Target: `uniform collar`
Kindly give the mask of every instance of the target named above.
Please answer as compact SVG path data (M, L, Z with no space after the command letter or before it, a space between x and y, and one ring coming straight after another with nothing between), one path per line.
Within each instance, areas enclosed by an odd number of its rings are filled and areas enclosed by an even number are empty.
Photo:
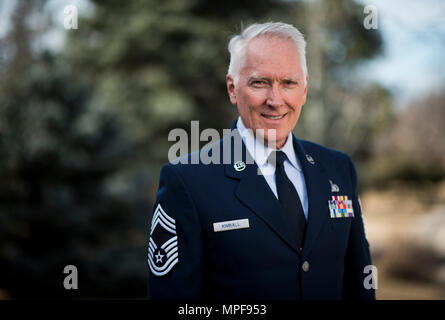
M277 150L268 147L258 140L256 140L251 131L246 128L242 120L239 116L236 126L245 144L247 149L256 162L260 167L265 164L271 152ZM293 144L293 139L292 132L290 132L287 138L286 142L283 147L279 150L285 153L290 164L299 171L302 171L301 167L296 155Z

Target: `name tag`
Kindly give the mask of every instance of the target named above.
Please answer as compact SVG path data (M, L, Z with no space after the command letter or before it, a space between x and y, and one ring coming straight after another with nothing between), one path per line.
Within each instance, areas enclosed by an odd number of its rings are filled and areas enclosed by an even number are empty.
M214 232L226 231L231 230L247 228L249 228L249 220L247 219L241 219L239 220L234 220L221 222L215 223L213 224L214 230Z

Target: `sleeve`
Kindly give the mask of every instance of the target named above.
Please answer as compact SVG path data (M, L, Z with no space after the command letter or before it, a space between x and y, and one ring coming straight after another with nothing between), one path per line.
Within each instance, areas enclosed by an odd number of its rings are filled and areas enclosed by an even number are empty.
M159 186L156 196L150 230L148 249L148 264L149 268L148 281L148 298L154 300L192 300L201 299L203 276L201 224L195 207L178 169L173 164L166 164L161 170Z
M355 168L350 158L346 157L349 164L351 175L353 191L353 205L354 217L352 221L348 246L345 259L344 279L343 288L343 299L368 300L375 300L375 291L373 287L365 284L369 283L368 279L370 274L369 270L374 270L371 266L371 258L369 244L366 237L360 204L358 197L357 176Z

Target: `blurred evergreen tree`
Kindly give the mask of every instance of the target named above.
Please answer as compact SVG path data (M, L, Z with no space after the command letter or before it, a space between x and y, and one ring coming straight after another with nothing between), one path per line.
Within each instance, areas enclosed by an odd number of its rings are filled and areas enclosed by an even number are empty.
M6 38L13 54L4 57L0 82L0 180L0 293L13 298L34 297L69 297L144 296L146 291L145 230L146 216L137 213L151 211L144 192L135 193L120 185L119 172L131 162L131 143L123 136L119 119L108 112L95 109L91 104L90 89L78 74L74 73L71 67L52 53L46 52L39 53L31 49L36 39L34 31L29 28L29 17L42 9L41 3L19 2L13 17L13 26ZM79 291L68 291L63 288L64 267L70 264L77 266L79 273Z
M116 173L128 160L128 142L121 136L118 121L107 113L93 112L89 110L87 86L76 81L74 74L48 54L44 54L28 68L0 85L1 106L0 111L0 152L2 156L0 175L2 182L0 186L0 288L6 288L13 297L118 296L121 289L126 295L143 296L145 292L143 261L145 251L141 249L145 239L142 227L138 231L135 226L145 222L145 218L135 214L141 209L149 211L148 205L134 197L126 198L110 189L110 185ZM62 287L64 265L75 264L80 272L80 293L67 291ZM122 278L118 273L127 273ZM137 281L131 282L136 275Z

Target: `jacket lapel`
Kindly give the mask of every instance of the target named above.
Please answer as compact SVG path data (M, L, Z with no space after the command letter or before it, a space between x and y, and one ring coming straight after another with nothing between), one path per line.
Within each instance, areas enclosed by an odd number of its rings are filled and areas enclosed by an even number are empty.
M328 179L325 174L324 170L320 164L318 159L312 158L312 163L308 160L307 156L313 157L305 151L300 141L293 136L294 148L299 159L303 170L306 185L308 200L308 220L303 249L303 255L308 256L324 224L329 218L329 216L326 211L330 194Z
M226 176L240 180L235 192L236 197L262 220L285 242L292 248L299 253L288 232L283 220L283 215L280 203L271 190L263 175L257 173L259 169L257 164L253 161L245 146L242 142L242 160L246 165L245 169L241 171L235 171L234 164L238 159L232 159L232 163L225 165L225 172ZM232 155L233 153L233 139L241 139L237 130L232 131L232 137L227 137L224 139L232 139Z

